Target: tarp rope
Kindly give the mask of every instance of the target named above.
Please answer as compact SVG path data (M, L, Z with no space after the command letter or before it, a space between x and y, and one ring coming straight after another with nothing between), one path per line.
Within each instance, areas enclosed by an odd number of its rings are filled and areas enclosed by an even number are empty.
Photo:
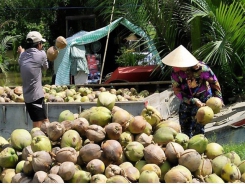
M101 71L99 84L101 84L101 82L103 74L104 65L107 51L108 44L110 32L110 29L112 21L114 10L114 8L116 0L114 0L112 10L110 21L110 25L109 25L107 37L105 49L103 59Z

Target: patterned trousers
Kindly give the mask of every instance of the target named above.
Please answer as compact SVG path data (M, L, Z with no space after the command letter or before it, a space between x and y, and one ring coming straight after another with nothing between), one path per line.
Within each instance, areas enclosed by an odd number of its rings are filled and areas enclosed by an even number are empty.
M190 137L188 138L190 138L195 135L200 134L204 134L204 126L198 123L197 123L195 118L198 108L196 105L190 105L182 102L180 105L179 112L179 121L181 126L181 130L183 134L184 133Z

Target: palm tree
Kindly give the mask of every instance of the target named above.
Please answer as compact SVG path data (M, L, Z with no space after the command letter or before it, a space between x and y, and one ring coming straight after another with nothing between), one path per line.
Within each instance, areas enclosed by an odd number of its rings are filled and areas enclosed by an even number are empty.
M191 46L190 45L190 25L187 24L187 17L183 16L185 9L182 8L183 0L150 0L117 0L115 4L115 10L113 14L113 19L116 19L120 17L124 17L134 24L142 28L147 34L151 36L161 57L163 57L171 51L181 44L187 47ZM113 4L111 0L105 0L101 1L95 0L90 0L89 3L90 6L96 6L95 11L99 12L99 16L103 17L104 20L108 21L112 11ZM158 76L160 80L166 78L164 77L169 77L170 68L165 66L159 61L158 65L162 70L161 74Z
M207 63L214 66L215 74L221 79L220 82L225 92L229 92L224 94L226 96L231 96L231 90L234 96L235 95L240 93L244 93L245 88L241 85L244 81L245 73L245 39L244 41L245 33L245 15L244 17L245 11L244 12L245 3L242 1L235 1L229 4L218 0L215 5L212 0L193 0L193 6L187 6L191 13L191 17L189 20L189 22L198 18L202 20L201 28L202 36L201 38L202 42L200 47L195 50L194 54L198 59L202 60Z
M5 78L4 84L6 83L7 75L7 70L8 70L7 66L7 62L9 59L6 55L6 53L9 47L12 46L13 46L13 50L17 51L16 50L16 42L19 37L18 35L16 36L8 36L4 30L4 26L9 25L11 23L17 23L14 21L9 20L11 21L6 21L1 24L0 25L0 71L4 74Z

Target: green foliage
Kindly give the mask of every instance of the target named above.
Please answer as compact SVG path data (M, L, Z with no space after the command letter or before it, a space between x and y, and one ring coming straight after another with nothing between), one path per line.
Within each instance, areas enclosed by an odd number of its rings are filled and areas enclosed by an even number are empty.
M229 144L225 144L221 146L224 148L225 153L228 153L232 151L236 152L239 156L240 156L241 160L245 160L245 153L244 155L245 151L245 143L240 143L236 144L230 143Z
M141 53L134 52L134 49L130 49L132 50L125 48L127 47L122 47L119 52L120 54L120 55L116 57L116 63L120 66L138 66L140 61L142 61L143 60L145 56L144 54L139 54ZM143 65L146 64L148 63L143 63Z

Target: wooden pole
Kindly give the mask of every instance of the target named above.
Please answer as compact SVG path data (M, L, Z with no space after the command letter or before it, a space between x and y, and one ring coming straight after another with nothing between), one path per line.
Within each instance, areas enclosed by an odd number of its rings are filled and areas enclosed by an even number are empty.
M103 74L104 64L106 56L106 55L108 44L110 32L110 28L111 24L114 11L114 8L116 0L114 0L112 10L110 21L108 32L107 37L105 49L103 59L101 71L99 84L101 84L101 82Z

